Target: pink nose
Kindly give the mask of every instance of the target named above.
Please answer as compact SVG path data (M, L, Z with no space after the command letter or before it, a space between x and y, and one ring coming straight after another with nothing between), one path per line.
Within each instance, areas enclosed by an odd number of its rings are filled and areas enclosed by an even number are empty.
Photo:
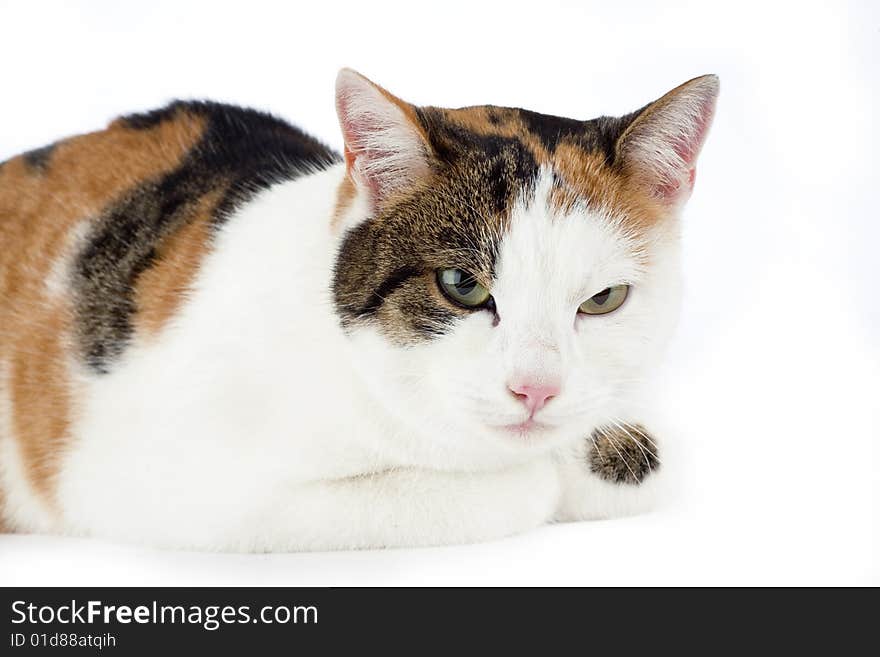
M529 411L532 416L545 405L549 399L559 394L561 387L557 384L510 384L509 388L513 394L523 402Z

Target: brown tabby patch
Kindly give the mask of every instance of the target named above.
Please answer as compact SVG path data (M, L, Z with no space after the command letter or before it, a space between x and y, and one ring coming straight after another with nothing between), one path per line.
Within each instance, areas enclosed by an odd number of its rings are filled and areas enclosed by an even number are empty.
M638 484L660 466L657 444L641 426L628 424L604 426L594 431L588 457L589 466L593 472L608 481L616 483Z

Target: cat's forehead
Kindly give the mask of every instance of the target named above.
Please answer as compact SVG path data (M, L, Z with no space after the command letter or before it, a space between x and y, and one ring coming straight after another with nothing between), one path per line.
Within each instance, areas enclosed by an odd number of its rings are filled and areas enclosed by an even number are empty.
M600 119L580 121L498 106L479 106L459 109L417 108L418 118L437 157L443 164L428 182L402 196L371 227L383 235L376 241L390 245L389 257L418 261L433 267L453 266L466 269L488 283L496 276L496 259L502 241L518 215L529 217L545 216L560 222L594 222L596 216L614 215L638 229L649 227L652 210L650 201L627 191L625 177L614 168L614 142L627 119Z
M500 299L522 301L525 296L533 295L525 305L526 310L543 307L552 301L569 305L590 296L611 284L634 281L640 277L647 263L648 244L638 233L631 230L619 216L581 204L565 208L557 207L552 199L554 189L552 172L542 169L533 191L530 203L518 203L511 214L508 227L499 245L493 291Z
M614 140L613 136L600 119L585 121L539 113L523 109L489 105L455 108L421 107L416 110L421 121L428 130L432 143L442 142L446 146L464 151L493 151L492 138L515 140L527 150L541 165L549 162L560 143L576 145L586 151L601 151L609 160L613 158Z
M533 112L517 108L492 105L480 105L455 109L435 107L421 107L417 111L422 122L428 129L433 142L439 139L446 140L450 145L477 150L484 149L489 145L486 140L495 137L516 140L526 148L537 161L545 163L561 140L577 139L591 132L589 123L583 121Z
M648 224L659 209L641 194L630 189L619 165L616 146L619 137L641 112L637 112L621 117L599 117L588 121L543 114L523 109L486 105L454 109L428 107L415 110L439 159L452 165L446 174L454 178L489 176L497 207L509 210L523 192L534 188L539 171L552 171L554 190L550 200L558 207L567 209L576 203L585 203L631 217L634 223ZM493 162L491 168L479 164Z

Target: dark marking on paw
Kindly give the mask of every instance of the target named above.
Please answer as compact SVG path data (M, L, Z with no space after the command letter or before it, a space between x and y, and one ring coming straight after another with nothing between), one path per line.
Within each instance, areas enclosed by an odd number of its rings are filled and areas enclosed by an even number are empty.
M642 426L625 424L600 427L594 431L591 437L592 444L589 450L587 458L591 471L606 480L617 483L632 484L639 484L655 470L659 468L660 463L657 444Z

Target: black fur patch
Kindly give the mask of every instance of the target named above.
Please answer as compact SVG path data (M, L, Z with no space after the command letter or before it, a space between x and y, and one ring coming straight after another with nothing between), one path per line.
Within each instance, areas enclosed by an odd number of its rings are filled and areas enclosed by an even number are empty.
M279 119L257 111L209 102L176 102L163 109L122 118L124 126L134 129L147 129L165 121L173 120L181 113L204 117L206 125L203 135L177 169L157 179L145 181L107 209L96 223L76 262L75 271L76 314L79 340L86 361L96 372L107 372L111 363L122 353L132 334L131 317L135 311L134 290L139 275L151 266L162 243L191 221L202 196L217 190L226 190L212 212L215 226L223 223L235 209L261 191L281 182L292 180L308 172L323 169L340 161L339 155L308 135Z
M37 172L43 172L47 169L53 152L58 144L54 143L43 147L26 152L22 156L25 163L28 167Z
M414 267L408 266L403 266L391 273L373 292L369 300L359 313L362 317L374 314L382 304L386 298L410 279L423 274L420 270Z
M561 117L541 114L520 108L518 111L521 119L528 130L540 139L544 146L552 153L556 148L560 140L564 138L579 137L587 131L585 122Z
M596 151L604 153L606 163L610 166L616 165L616 147L618 140L622 134L644 109L643 108L637 111L621 117L601 117L584 122L585 129L577 143L587 151Z
M178 101L165 108L142 114L131 115L123 118L125 124L136 129L147 129L162 121L172 119L178 111L206 118L207 124L204 135L175 174L180 184L194 184L211 189L210 183L222 178L230 182L229 188L215 215L217 222L223 221L234 209L257 193L278 183L294 179L305 173L324 169L342 160L339 154L299 129L272 115L254 110L207 101Z

